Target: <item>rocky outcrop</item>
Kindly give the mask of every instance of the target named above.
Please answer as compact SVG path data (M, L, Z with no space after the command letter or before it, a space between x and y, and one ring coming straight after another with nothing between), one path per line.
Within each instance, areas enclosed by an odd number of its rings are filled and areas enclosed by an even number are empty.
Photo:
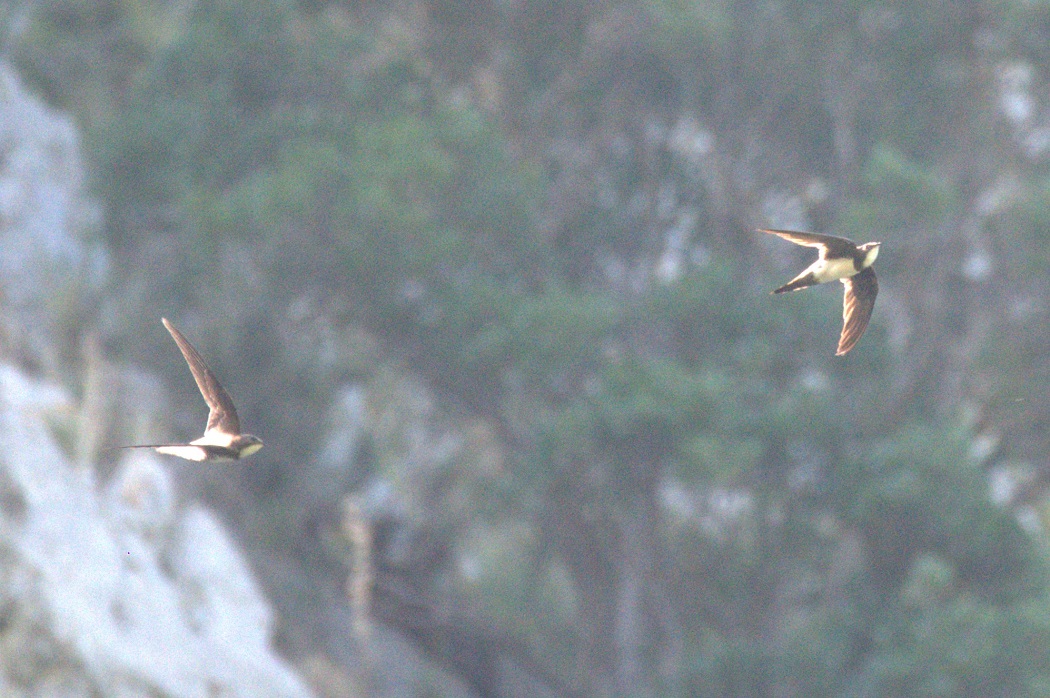
M92 470L71 465L47 426L49 420L67 407L61 390L31 381L15 368L0 365L0 695L85 696L296 698L310 696L309 690L269 646L273 617L243 558L214 515L200 507L179 508L166 469L150 452L129 453L108 486L100 488Z
M4 355L21 354L54 375L62 371L56 338L63 335L62 320L77 315L86 306L97 305L95 296L105 277L109 259L99 241L86 233L99 226L100 209L87 195L77 130L70 118L52 109L26 90L10 65L0 60L0 292L4 303L0 311L0 336Z

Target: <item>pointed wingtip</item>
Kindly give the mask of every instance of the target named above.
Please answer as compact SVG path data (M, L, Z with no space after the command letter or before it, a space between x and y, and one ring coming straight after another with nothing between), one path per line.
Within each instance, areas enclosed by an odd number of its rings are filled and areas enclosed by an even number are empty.
M843 356L850 352L857 344L863 332L863 328L860 333L855 333L848 337L841 337L836 351L835 356Z
M846 336L844 327L844 333L841 337L835 353L835 357L847 355L856 345L860 339L860 335L854 333L849 336Z

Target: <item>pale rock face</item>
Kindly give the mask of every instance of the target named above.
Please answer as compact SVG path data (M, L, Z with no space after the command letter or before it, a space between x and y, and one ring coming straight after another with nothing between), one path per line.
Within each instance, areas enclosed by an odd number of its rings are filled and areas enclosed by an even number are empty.
M196 697L214 695L248 698L305 698L312 694L269 645L273 614L251 575L243 556L212 514L200 507L182 511L173 503L171 484L162 466L127 463L102 492L96 485L93 471L71 465L46 427L46 415L65 406L60 390L28 380L16 368L0 365L0 605L8 620L0 630L0 686L3 695L134 696Z
M140 450L127 451L122 459L119 468L106 485L106 504L109 515L129 530L133 530L151 542L160 540L168 534L175 512L175 498L174 487L170 476L160 460L151 452Z
M97 225L99 210L85 195L83 173L76 130L69 118L50 109L24 88L8 64L0 61L0 141L3 145L3 158L0 164L0 263L0 285L8 303L24 309L42 296L74 278L80 283L100 282L107 264L100 247L83 242L83 231Z
M198 632L212 640L243 652L248 656L267 652L272 629L272 611L256 584L242 555L226 534L220 522L210 511L200 507L191 507L179 520L167 559L181 587L183 605L195 620Z

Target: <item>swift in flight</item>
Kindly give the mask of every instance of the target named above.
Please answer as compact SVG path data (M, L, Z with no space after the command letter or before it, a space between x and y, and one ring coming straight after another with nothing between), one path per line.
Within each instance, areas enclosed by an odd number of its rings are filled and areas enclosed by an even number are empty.
M758 231L773 234L799 245L816 248L819 252L818 259L791 281L772 292L776 294L804 289L814 285L837 280L844 284L843 327L836 353L839 357L849 352L857 343L863 334L870 320L878 291L878 282L872 266L878 255L881 242L871 242L859 245L848 239L827 235L772 229L762 229Z
M242 433L236 409L230 397L220 384L201 356L183 335L165 317L162 322L179 347L210 410L206 429L202 437L185 444L157 444L126 446L121 448L152 448L158 452L194 461L232 461L245 458L260 450L263 444L260 438L250 434Z

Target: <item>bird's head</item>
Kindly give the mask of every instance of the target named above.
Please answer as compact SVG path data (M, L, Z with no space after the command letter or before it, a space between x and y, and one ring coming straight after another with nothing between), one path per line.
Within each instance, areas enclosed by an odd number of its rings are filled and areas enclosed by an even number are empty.
M232 446L238 453L238 458L243 459L257 452L263 447L263 443L261 439L251 434L241 434Z
M868 268L874 263L878 255L881 242L869 242L863 244L858 247L864 254L863 268Z

